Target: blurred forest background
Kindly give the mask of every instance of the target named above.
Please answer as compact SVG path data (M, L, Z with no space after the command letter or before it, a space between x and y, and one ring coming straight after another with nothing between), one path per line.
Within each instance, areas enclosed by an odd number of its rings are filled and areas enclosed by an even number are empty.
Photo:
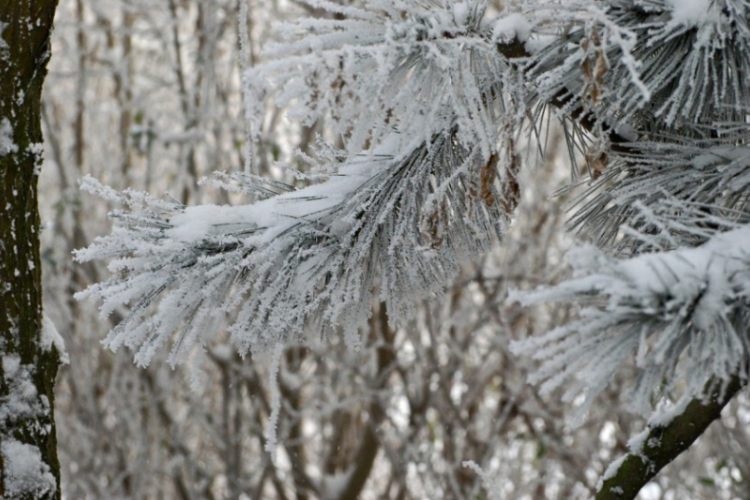
M250 67L261 59L261 45L274 38L273 23L300 15L328 15L291 0L251 0L245 17L237 0L62 0L56 16L52 58L42 107L47 156L41 180L45 309L65 340L71 363L61 368L57 389L57 424L65 498L220 499L487 498L489 493L507 499L570 499L591 497L599 476L645 423L621 402L619 384L610 384L582 428L570 429L563 416L572 412L558 397L542 398L524 381L533 364L508 353L508 340L541 333L576 312L563 307L527 309L505 303L506 291L554 281L566 272L561 256L572 240L563 234L565 197L552 196L571 174L560 158L568 155L565 134L551 126L545 133L550 153L543 159L533 147L526 151L522 198L512 230L501 249L476 261L452 287L445 300L425 302L411 325L395 331L387 326L387 311L375 309L367 346L354 354L335 341L286 349L279 379L282 401L276 465L264 449L263 431L270 411L268 359L240 359L226 343L217 342L191 364L173 369L165 362L155 362L147 369L136 368L127 349L113 354L100 344L118 317L100 318L93 303L75 301L71 296L108 273L100 264L73 265L70 252L109 232L106 203L79 191L77 181L88 173L112 187L169 193L183 203L239 203L247 201L198 181L215 171L236 172L244 170L245 130L240 79L242 63ZM741 393L704 437L641 492L641 499L750 499L750 400ZM281 111L270 106L254 153L262 174L292 183L292 177L277 162L303 168L293 151L309 151L318 135L326 136L326 123L304 128L287 120ZM241 61L238 27L249 28L248 61ZM473 460L486 474L464 465Z

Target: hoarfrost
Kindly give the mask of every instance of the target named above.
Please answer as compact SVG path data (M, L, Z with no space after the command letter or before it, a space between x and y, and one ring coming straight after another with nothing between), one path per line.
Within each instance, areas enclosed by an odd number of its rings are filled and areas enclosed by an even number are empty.
M716 121L743 121L747 107L746 97L750 92L750 83L742 76L750 70L750 58L736 55L750 52L750 19L746 16L747 6L742 0L653 0L647 2L634 2L630 0L606 0L602 2L572 2L569 7L557 11L561 20L569 20L572 27L566 36L560 38L543 50L532 73L539 74L538 84L541 92L546 98L565 96L565 102L577 103L582 84L596 90L591 105L595 116L602 121L616 117L619 122L630 122L644 109L668 127L681 123L696 123L711 116ZM581 75L581 66L597 61L606 71L594 79L593 74Z
M233 310L240 311L231 329L233 345L243 354L251 349L266 350L275 344L324 337L341 328L347 346L359 346L359 329L367 323L376 286L388 307L390 319L397 323L412 316L416 299L441 293L462 266L491 248L500 239L509 220L507 209L515 202L506 198L502 185L513 180L515 159L510 139L500 141L507 146L486 157L481 145L469 148L460 140L460 118L454 115L451 128L436 131L428 140L398 132L385 136L369 150L354 154L321 151L328 163L319 167L326 180L301 189L267 181L267 188L255 176L233 176L243 192L269 191L269 195L252 205L187 207L130 190L120 194L86 177L81 187L130 208L111 213L117 224L111 235L95 240L91 247L74 252L78 261L107 258L113 277L107 282L94 285L76 296L101 298L103 316L131 302L129 315L109 335L106 342L112 350L124 345L138 349L135 362L145 365L173 332L180 331L169 359L173 364L183 360L192 345L204 343L211 330L209 324ZM147 306L159 303L154 317ZM445 238L450 230L455 237Z
M280 407L278 382L296 385L298 379L280 370L282 346L343 334L346 345L357 348L376 299L386 302L389 320L397 324L414 315L416 300L439 295L464 265L492 247L502 235L515 204L517 156L514 148L522 118L536 114L526 103L555 104L567 121L579 121L567 137L570 149L585 152L592 131L609 148L573 222L598 244L571 252L574 277L553 287L510 295L521 302L574 301L584 306L577 320L536 338L515 342L513 351L530 353L542 362L532 381L541 383L543 393L564 387L563 400L581 404L580 417L622 364L634 361L640 373L632 392L635 408L649 412L654 394L700 395L709 378L747 377L750 342L745 336L750 298L750 223L748 213L747 97L750 93L750 26L746 0L618 0L554 2L527 15L513 14L488 21L484 1L376 0L355 5L313 0L308 5L337 14L283 24L276 44L267 45L261 64L247 70L248 32L239 33L247 137L245 175L221 175L217 184L255 197L249 206L188 206L133 191L118 193L86 178L82 187L124 206L112 213L116 229L75 254L78 260L109 259L112 278L77 295L99 299L103 317L124 306L130 311L106 338L109 348L132 347L138 364L147 365L160 347L172 340L171 363L184 361L191 346L207 346L215 322L232 318L230 343L214 350L215 357L229 359L231 351L272 353L272 408L265 431L267 451L274 452ZM344 138L341 151L325 145L307 180L315 183L303 188L253 177L252 140L258 133L268 101L305 126L324 118L327 135ZM498 52L497 42L521 41L529 52L514 59ZM665 425L684 408L682 402L657 412L648 425ZM644 433L629 442L632 453L657 444ZM478 465L468 461L491 492L499 490ZM9 142L0 135L0 154L16 146ZM22 373L13 359L7 360L9 373ZM611 477L622 462L617 460L601 479ZM548 8L553 14L540 22L539 12ZM249 2L239 4L244 21Z

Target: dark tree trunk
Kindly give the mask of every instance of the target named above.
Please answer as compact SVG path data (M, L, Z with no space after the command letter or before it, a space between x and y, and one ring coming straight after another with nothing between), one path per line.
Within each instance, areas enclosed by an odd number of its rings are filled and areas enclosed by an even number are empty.
M50 36L57 0L0 0L0 378L0 498L60 498L59 468L54 420L54 385L60 357L55 347L42 342L42 295L39 233L40 223L37 200L37 182L42 160L41 93L50 54Z

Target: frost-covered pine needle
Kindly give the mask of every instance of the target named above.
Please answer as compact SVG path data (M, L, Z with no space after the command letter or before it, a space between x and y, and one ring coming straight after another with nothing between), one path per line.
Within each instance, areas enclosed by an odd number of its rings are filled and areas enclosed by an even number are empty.
M630 143L626 152L611 155L607 169L600 178L587 189L577 202L578 208L572 219L572 226L579 229L600 246L631 254L641 251L667 250L682 246L690 247L702 244L717 232L725 231L750 222L750 149L746 144L747 138L734 132L720 138L663 136L651 142Z
M633 389L633 405L640 411L649 413L651 397L679 388L691 396L701 396L707 384L713 377L726 382L736 375L746 379L750 348L747 325L750 317L750 225L717 235L702 246L641 255L617 261L591 246L578 248L570 257L576 276L555 286L511 294L511 299L527 304L550 301L576 301L583 306L579 319L540 336L516 342L512 346L513 351L528 353L542 362L540 369L532 376L532 382L540 382L544 393L564 387L564 400L572 401L582 394L587 395L579 417L620 368L633 358L640 372Z
M336 19L304 19L281 26L280 32L286 40L266 47L264 54L266 61L245 74L251 95L266 96L272 93L278 106L286 108L289 117L310 125L323 117L332 134L347 137L347 151L354 153L363 150L368 142L378 142L395 130L407 136L427 140L435 130L446 130L458 124L459 140L479 148L487 158L494 149L498 122L503 120L507 95L518 94L522 86L517 72L512 71L507 60L497 50L491 24L483 22L486 6L483 1L471 0L464 2L425 0L402 1L390 0L370 0L361 7L336 5L331 2L314 2L310 4L340 14ZM255 112L264 113L259 106Z

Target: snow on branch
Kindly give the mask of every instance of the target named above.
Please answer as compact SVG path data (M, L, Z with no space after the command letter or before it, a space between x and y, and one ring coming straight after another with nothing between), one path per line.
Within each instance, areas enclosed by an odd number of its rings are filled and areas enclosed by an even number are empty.
M463 265L491 247L502 234L515 202L515 156L502 151L485 160L480 150L462 145L455 128L434 134L429 142L409 141L396 133L382 146L343 161L330 157L333 172L325 182L300 189L278 189L279 193L247 206L185 206L132 191L117 193L88 177L82 188L120 202L129 209L112 212L115 230L74 255L80 263L94 259L110 259L111 278L78 294L77 298L93 297L102 301L101 312L105 316L123 305L129 310L124 320L111 331L105 343L114 350L123 344L137 350L136 362L147 365L158 348L177 331L169 362L180 362L193 344L205 344L216 318L232 318L231 337L241 353L300 340L310 335L326 336L342 330L349 345L359 344L358 328L365 325L370 314L373 289L378 288L395 322L411 314L417 300L442 291Z
M750 307L750 225L738 229L717 235L700 247L641 255L625 260L612 259L594 247L579 248L570 256L576 277L552 287L511 294L511 299L527 304L549 301L576 301L584 306L578 320L553 330L542 336L515 342L511 348L516 352L529 353L542 362L540 369L530 378L532 382L542 382L541 389L546 393L565 386L564 400L571 401L584 393L586 397L579 418L620 367L635 356L635 363L640 372L633 390L633 403L637 410L650 412L650 396L667 393L677 387L692 397L704 395L710 379L726 384L734 375L746 380L750 346L747 329Z
M747 381L741 381L737 376L722 384L708 384L704 397L700 399L684 399L673 407L667 414L649 420L647 428L629 441L627 454L612 462L598 482L595 500L620 500L636 498L640 490L659 473L659 471L692 445L695 440L703 434L712 422L720 418L722 410L744 385Z

